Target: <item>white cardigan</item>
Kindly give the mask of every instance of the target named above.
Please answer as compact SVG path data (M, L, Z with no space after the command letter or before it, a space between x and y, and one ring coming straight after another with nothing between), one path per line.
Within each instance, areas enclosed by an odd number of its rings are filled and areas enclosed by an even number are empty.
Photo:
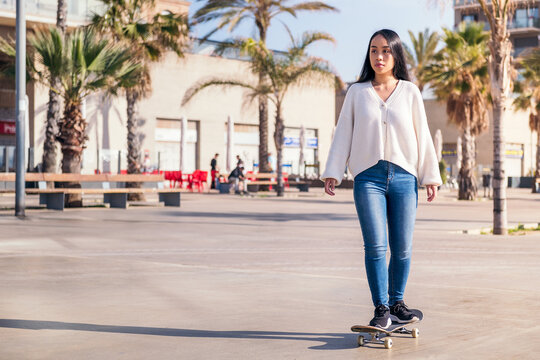
M441 185L442 181L440 176L439 167L432 139L429 130L422 96L417 86L408 81L399 80L395 90L385 102L378 96L370 81L353 84L347 92L337 125L327 161L326 169L320 179L333 178L337 180L337 186L341 183L347 164L353 177L375 165L380 160L384 160L394 163L415 176L421 185Z

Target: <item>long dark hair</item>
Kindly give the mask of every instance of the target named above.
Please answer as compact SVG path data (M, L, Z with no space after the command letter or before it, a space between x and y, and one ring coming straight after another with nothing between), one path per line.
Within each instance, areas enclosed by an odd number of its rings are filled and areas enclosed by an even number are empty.
M393 74L397 79L410 81L409 73L408 72L402 43L397 33L388 29L383 29L374 33L369 40L367 52L361 74L357 83L360 83L373 80L375 77L375 72L372 67L370 61L370 48L372 39L381 34L387 41L394 59L394 63Z

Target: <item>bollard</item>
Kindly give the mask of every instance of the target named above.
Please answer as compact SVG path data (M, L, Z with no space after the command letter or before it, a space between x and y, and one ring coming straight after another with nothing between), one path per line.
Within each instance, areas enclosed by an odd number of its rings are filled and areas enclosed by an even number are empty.
M119 150L118 153L118 168L117 173L120 174L121 174L121 150Z

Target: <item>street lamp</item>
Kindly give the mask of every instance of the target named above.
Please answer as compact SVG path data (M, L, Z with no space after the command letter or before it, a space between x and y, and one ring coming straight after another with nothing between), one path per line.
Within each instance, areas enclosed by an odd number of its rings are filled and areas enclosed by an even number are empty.
M16 185L15 208L15 215L21 217L25 217L25 129L26 95L26 41L25 2L24 0L17 0L16 5L16 156Z

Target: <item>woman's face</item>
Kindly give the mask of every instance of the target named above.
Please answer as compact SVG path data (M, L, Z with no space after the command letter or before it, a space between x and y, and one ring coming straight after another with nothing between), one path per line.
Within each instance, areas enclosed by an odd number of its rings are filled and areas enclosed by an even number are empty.
M376 74L381 75L385 75L388 73L392 74L392 71L394 67L394 59L387 41L382 35L378 35L372 39L370 46L370 63L372 67Z

